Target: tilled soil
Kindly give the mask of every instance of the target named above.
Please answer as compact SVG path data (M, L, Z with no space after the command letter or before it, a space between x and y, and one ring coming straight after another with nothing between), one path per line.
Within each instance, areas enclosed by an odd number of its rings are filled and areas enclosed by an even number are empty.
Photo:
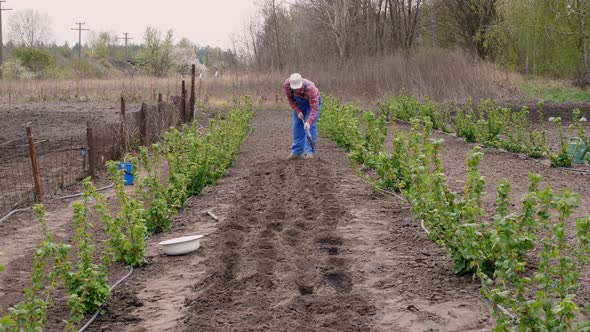
M1 126L0 137L0 143L19 138L26 139L25 128L30 125L36 138L56 140L84 134L87 122L112 123L119 121L120 117L120 103L75 102L31 102L27 103L19 103L9 106L5 104L0 105ZM139 110L140 106L133 104L127 104L128 112Z
M150 264L129 279L106 308L105 313L92 327L92 331L473 331L491 330L490 305L479 294L478 284L468 277L457 277L443 250L431 241L412 218L407 207L395 198L374 193L355 174L343 151L327 140L319 139L319 159L285 161L291 141L289 112L259 112L254 119L255 132L245 143L232 168L220 183L190 201L185 210L178 218L172 234L148 240ZM197 233L207 234L197 253L171 258L158 253L153 245L164 238ZM203 212L210 209L221 219L216 223Z
M258 112L253 121L256 131L244 144L233 166L219 183L188 202L186 208L175 218L172 233L147 238L148 265L138 270L115 291L103 314L91 327L91 331L447 331L490 331L493 325L490 305L479 293L479 285L469 277L456 276L444 250L430 240L412 217L408 207L396 198L372 192L366 183L358 178L342 150L329 141L319 138L319 160L285 161L291 141L291 117L289 112ZM590 184L586 176L566 172L493 149L487 149L480 169L488 181L487 191L492 193L498 181L506 176L512 183L515 205L528 186L527 173L535 170L546 177L546 183L558 189L567 187L581 194L582 207L575 216L587 215ZM4 309L16 300L30 273L30 257L40 237L32 215L22 213L0 226L3 244L0 259L9 269L1 274L0 293L10 289L11 301L0 301ZM451 189L461 192L465 178L465 155L473 146L446 135L435 134L445 139L442 156ZM205 234L201 248L192 255L170 257L162 254L156 244L162 240L190 234ZM48 220L60 237L73 231L66 227L67 211L59 206L49 206ZM58 324L68 312L57 310L47 331L60 331L63 324ZM577 298L581 303L589 300L587 282L583 281ZM484 198L486 209L493 211L495 194ZM204 212L211 211L220 218L216 221ZM112 277L123 275L126 271L120 268Z
M345 242L336 227L351 221L352 216L338 197L334 181L334 174L329 164L322 160L315 162L290 162L275 160L258 164L250 175L227 221L220 225L218 236L211 239L214 254L205 263L208 269L206 278L195 285L198 292L188 300L188 316L185 320L186 330L223 330L248 326L261 330L277 331L283 329L308 331L319 328L326 328L338 331L359 331L368 330L370 325L367 316L375 315L375 307L367 296L354 287L354 280L349 259L340 253Z
M516 154L492 148L483 148L484 156L480 165L479 170L486 180L485 192L482 198L482 203L488 214L487 221L493 223L493 215L497 206L496 202L497 196L496 189L501 180L506 179L510 182L511 188L512 212L516 213L520 211L522 198L527 193L529 184L529 173L536 173L542 176L541 188L548 186L558 193L568 190L578 195L579 203L573 212L571 217L566 220L567 230L566 234L570 244L575 247L577 240L575 219L590 216L590 174L570 171L559 168L550 167L547 160L535 160ZM462 193L467 179L466 155L478 144L472 143L467 143L462 139L438 132L433 132L433 138L444 140L441 150L441 156L449 188L458 193ZM583 308L590 302L590 288L588 284L590 273L590 266L586 266L583 270L580 285L574 301L582 308L582 314L589 315ZM395 126L396 130L406 131L410 130L410 125L398 122ZM391 151L391 143L389 139L384 150ZM529 266L536 266L534 259L530 259ZM587 165L577 169L588 170ZM540 247L533 251L536 256Z

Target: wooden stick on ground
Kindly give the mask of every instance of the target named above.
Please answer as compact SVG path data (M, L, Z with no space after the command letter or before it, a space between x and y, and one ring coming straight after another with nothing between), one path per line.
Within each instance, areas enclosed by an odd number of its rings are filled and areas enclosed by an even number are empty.
M207 210L206 213L208 215L216 221L219 221L219 217L218 217L209 210Z

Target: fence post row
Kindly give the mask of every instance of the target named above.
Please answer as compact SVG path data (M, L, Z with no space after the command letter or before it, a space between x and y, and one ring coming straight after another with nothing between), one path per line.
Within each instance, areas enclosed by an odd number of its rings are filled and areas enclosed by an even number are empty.
M188 121L186 114L186 87L185 80L182 80L181 97L181 105L180 103L181 110L181 114L182 122L185 123Z
M196 98L196 66L192 64L191 73L191 87L190 96L188 96L186 84L185 80L182 80L182 91L180 99L180 116L183 123L191 121L194 115ZM31 163L34 185L34 190L35 196L38 201L42 201L44 197L39 161L36 152L36 148L32 128L28 126L26 127L27 141ZM88 163L90 177L96 177L97 167L96 152L97 154L96 144L93 129L90 123L87 123L86 134L87 147L86 156ZM139 115L139 131L141 142L144 146L148 144L147 111L147 103L142 103ZM120 112L121 117L120 132L123 137L122 143L125 150L128 150L128 144L126 116L126 99L121 95L120 102ZM158 103L163 103L163 93L158 93L157 96Z
M147 110L147 105L146 103L142 103L141 109L139 115L139 123L140 137L142 144L147 146L148 142L147 141L147 126L146 122L147 114L146 116Z
M35 145L33 137L32 128L28 126L26 128L27 139L32 167L32 171L34 183L34 188L37 200L42 201L44 196L41 179L39 165L36 153Z
M96 175L96 148L94 139L93 134L93 130L90 123L89 124L88 122L86 131L87 145L87 153L89 168L89 175L94 178Z
M195 64L193 64L191 70L191 82L190 101L190 106L189 108L190 112L189 116L189 120L193 120L194 116L195 106L195 84L196 72L196 68Z
M126 101L124 97L122 95L121 100L121 109L120 107L121 113L121 127L120 131L122 136L123 136L123 147L126 152L128 147L127 139L127 135L126 130L127 132L126 119Z

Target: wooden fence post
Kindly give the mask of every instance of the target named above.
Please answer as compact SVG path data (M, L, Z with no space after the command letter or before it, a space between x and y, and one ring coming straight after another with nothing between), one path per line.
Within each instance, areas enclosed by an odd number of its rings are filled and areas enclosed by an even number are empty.
M147 104L143 103L139 114L139 124L140 136L142 144L147 146L148 142L147 141L147 125L146 121L147 115L146 117L147 108Z
M127 137L126 115L126 101L125 99L122 95L120 100L121 104L121 109L120 107L121 115L121 127L120 131L123 138L122 142L124 150L127 151L128 146Z
M89 170L89 175L94 178L96 175L96 149L94 137L93 132L93 127L92 129L90 122L89 124L88 122L86 131L87 147L87 151Z
M190 109L189 119L192 120L194 116L195 106L195 86L196 72L196 68L195 64L193 64L191 70L191 84L190 99L189 103L190 103L189 111Z
M202 78L200 74L199 79L199 81L197 94L196 98L200 100L201 100L202 83Z
M33 137L32 128L28 126L26 128L27 140L29 149L29 153L32 165L32 171L34 183L35 194L38 201L42 201L44 195L43 191L39 165L36 153L35 145Z
M181 109L181 114L182 122L185 123L189 120L187 119L186 100L186 87L185 80L182 80L181 97L181 105L180 103Z

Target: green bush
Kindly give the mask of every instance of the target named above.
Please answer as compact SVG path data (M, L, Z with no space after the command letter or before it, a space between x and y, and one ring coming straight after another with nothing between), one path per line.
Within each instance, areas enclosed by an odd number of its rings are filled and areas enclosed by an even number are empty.
M55 60L53 56L46 51L29 48L23 48L17 48L12 51L12 57L13 57L21 61L23 65L33 72L33 73L39 77L43 77L46 71L50 68L55 65Z
M380 151L382 135L368 135L379 123L371 113L364 113L363 122L358 121L358 112L346 112L347 107L330 98L325 98L331 102L326 103L321 124L322 132L348 150L353 161L375 160L372 166L379 178L375 185L398 191L411 208L414 218L423 224L431 239L446 247L449 257L454 260L456 274L471 273L483 282L482 293L496 305L494 312L497 318L495 331L590 331L588 322L576 323L576 316L580 309L573 300L578 289L580 277L590 259L590 217L576 220L577 240L572 245L566 236L567 222L578 202L578 196L566 190L560 195L548 188L540 189L541 175L529 174L530 185L519 210L514 208L510 196L510 183L506 180L501 181L498 187L497 209L491 219L483 205L486 182L478 169L483 157L482 147L476 146L467 156L467 174L463 195L459 196L449 189L440 156L442 141L430 139L434 123L429 117L411 119L412 126L408 134L393 130L393 149L391 153ZM528 110L510 114L492 103L484 101L476 114L470 106L455 123L459 132L489 143L496 142L509 115L513 129L505 133L516 148L526 142L525 129L529 129ZM397 119L410 113L403 103L389 102L383 111ZM563 154L567 154L559 118L553 120L558 126ZM532 145L536 154L544 133L538 131ZM538 265L528 267L527 260L535 253ZM364 124L365 135L359 134ZM579 136L586 135L580 128ZM509 311L497 309L500 305Z
M34 78L34 73L26 67L20 59L14 57L10 57L4 62L3 67L3 74L5 79L13 80L30 79Z

